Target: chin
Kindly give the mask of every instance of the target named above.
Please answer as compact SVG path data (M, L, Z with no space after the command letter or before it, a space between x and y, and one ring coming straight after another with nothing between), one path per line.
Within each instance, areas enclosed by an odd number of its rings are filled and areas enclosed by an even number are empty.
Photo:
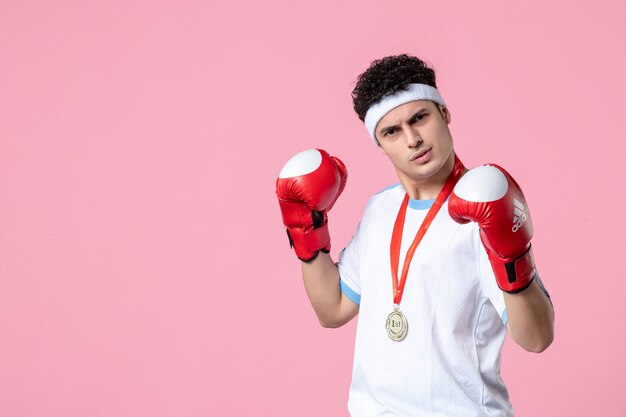
M429 161L425 164L419 167L416 173L420 178L424 179L434 177L443 170L446 164L446 160L438 159Z
M419 171L423 173L424 175L429 176L435 175L440 170L444 167L446 161L439 158L433 158L424 164L419 166L418 167Z

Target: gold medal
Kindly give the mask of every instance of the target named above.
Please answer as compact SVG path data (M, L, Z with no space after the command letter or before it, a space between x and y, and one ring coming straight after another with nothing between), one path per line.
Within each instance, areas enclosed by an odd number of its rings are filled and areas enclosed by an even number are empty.
M386 330L389 338L395 341L400 341L404 339L408 331L408 323L406 318L400 310L398 305L394 305L394 311L387 316L386 325Z

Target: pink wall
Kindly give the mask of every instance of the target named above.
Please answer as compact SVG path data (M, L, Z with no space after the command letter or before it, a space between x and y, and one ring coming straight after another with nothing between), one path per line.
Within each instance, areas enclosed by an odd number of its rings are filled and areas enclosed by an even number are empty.
M375 58L406 51L429 60L437 67L440 88L451 109L457 151L468 166L494 161L506 167L523 185L536 225L535 250L538 265L556 306L556 341L540 356L524 352L508 339L504 354L504 374L519 416L623 416L621 393L626 367L623 354L626 280L623 267L626 227L620 213L626 203L622 163L626 60L624 54L623 3L615 1L433 2L328 1L307 3L287 1L258 2L140 1L2 1L0 20L0 415L9 417L160 416L346 416L355 323L338 330L320 329L305 295L296 259L289 250L274 193L274 181L284 161L300 150L319 146L342 158L351 172L347 188L330 215L335 255L349 240L368 196L396 180L390 163L375 149L351 108L350 94L355 78Z

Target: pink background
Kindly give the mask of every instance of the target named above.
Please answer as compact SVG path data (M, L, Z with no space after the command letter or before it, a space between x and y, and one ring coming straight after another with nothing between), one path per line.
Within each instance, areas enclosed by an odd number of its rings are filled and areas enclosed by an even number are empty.
M371 143L352 110L350 95L356 77L375 58L408 51L435 65L440 89L451 109L456 150L468 166L494 161L506 167L524 187L536 228L534 243L538 266L556 305L556 341L540 356L524 352L509 339L505 344L503 373L519 416L623 416L625 280L623 265L626 229L621 213L626 202L622 163L626 60L624 54L623 1L426 2L335 1L299 2L102 1L1 1L0 12L0 415L9 417L160 416L345 416L356 321L336 331L319 327L305 294L295 257L289 250L274 193L275 179L283 163L295 152L317 146L343 159L350 172L348 186L330 216L335 256L351 237L368 196L397 180L390 164Z

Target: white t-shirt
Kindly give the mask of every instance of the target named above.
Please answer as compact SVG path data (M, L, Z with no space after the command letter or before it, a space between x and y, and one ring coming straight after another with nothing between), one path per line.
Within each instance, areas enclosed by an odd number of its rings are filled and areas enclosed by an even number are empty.
M355 235L339 256L340 283L343 293L360 306L355 347L353 373L348 405L352 417L394 416L509 417L514 415L507 390L500 374L501 350L506 334L506 313L503 295L497 285L486 253L480 240L478 226L474 223L461 225L451 220L445 202L418 247L411 262L400 308L408 322L408 334L403 341L393 341L387 335L385 327L387 316L393 311L392 282L390 268L390 244L393 227L406 190L399 183L382 191L369 200ZM434 200L411 200L406 215L399 266L400 275L406 252Z

